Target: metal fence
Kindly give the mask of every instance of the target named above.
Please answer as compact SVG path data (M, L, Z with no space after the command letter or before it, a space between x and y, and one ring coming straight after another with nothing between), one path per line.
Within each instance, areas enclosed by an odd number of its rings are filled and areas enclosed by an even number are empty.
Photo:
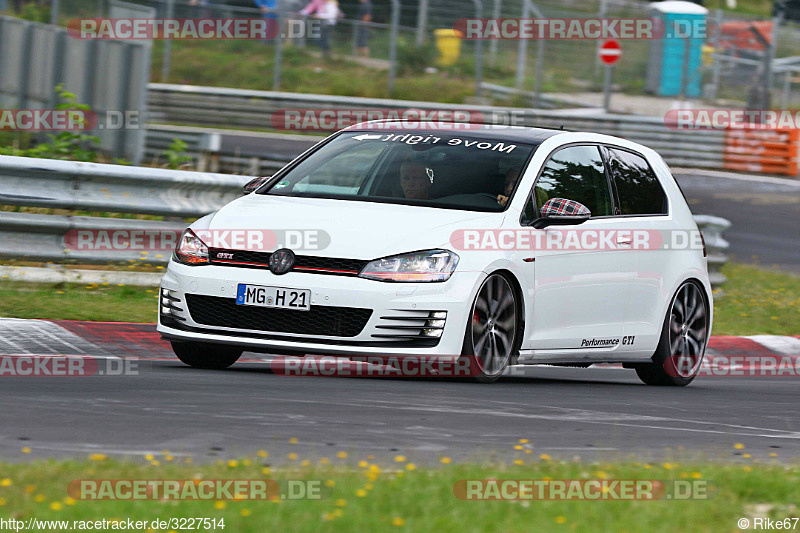
M108 123L107 116L109 112L138 112L144 117L150 65L150 48L146 43L134 42L77 40L69 38L66 29L0 15L0 73L0 107L24 109L53 109L60 102L55 92L56 85L63 83L64 89L76 94L78 102L90 105L98 117L100 123ZM144 131L129 128L93 130L100 139L100 148L109 153L139 163L143 155Z
M271 89L278 90L281 86L284 66L287 62L286 56L293 49L302 49L309 53L304 56L307 61L320 59L320 47L322 22L299 12L308 1L302 0L276 0L275 7L265 14L250 0L234 1L218 0L137 0L136 5L153 10L155 18L253 18L270 17L281 21L280 28L285 37L262 41L248 40L233 43L209 42L209 46L197 48L194 43L183 40L165 40L156 42L154 61L154 75L161 81L178 80L187 73L180 68L180 61L176 59L188 53L214 53L220 61L238 61L244 52L250 57L263 56L268 63L266 67L272 74ZM332 52L338 56L357 56L357 35L360 28L368 29L370 57L359 60L366 66L389 71L387 93L392 93L398 61L398 48L413 41L415 28L400 23L411 19L410 14L415 8L398 0L376 3L371 22L363 22L357 18L358 0L341 1L344 16L331 29ZM111 17L111 6L120 0L97 0L89 2L80 1L61 6L59 14L61 23L80 17ZM266 68L260 61L253 68ZM290 60L297 54L290 54Z
M800 105L800 95L792 95L793 86L800 80L800 26L796 21L786 21L779 15L773 18L756 19L717 10L711 17L710 36L707 42L706 59L702 68L704 83L703 96L709 101L722 103L736 102L750 109L791 108Z
M99 210L123 213L155 214L169 217L177 215L195 217L214 211L241 194L241 188L251 177L99 164L12 157L2 157L0 161L0 204L45 207L78 210ZM168 261L171 251L107 250L96 249L86 250L69 246L67 235L80 230L113 232L117 230L145 232L177 232L186 227L184 223L133 219L52 215L0 211L0 256L21 260L84 263L115 263L137 261L149 264L163 264ZM731 223L717 217L697 216L696 220L710 249L709 266L712 282L716 285L726 281L717 269L725 262L725 251L728 245L720 235Z
M691 51L691 55L697 55L689 70L665 70L664 74L682 83L696 82L701 89L698 94L674 93L673 98L701 99L724 106L760 108L799 106L800 94L793 95L793 86L800 81L800 22L766 15L759 17L713 8L706 17L706 27L690 40L700 49ZM498 40L487 41L486 78L508 87L530 91L538 95L600 92L603 87L603 68L598 56L600 42L596 40L565 39L528 41ZM628 0L484 0L484 17L503 18L654 18L653 4ZM660 69L655 63L663 44L662 40L622 40L623 56L613 67L614 92L633 95L659 94L651 82ZM454 20L472 15L463 1L444 0L430 3L426 27L451 27ZM427 4L429 0L415 0L419 5ZM688 38L683 44L689 53Z
M599 41L589 39L460 41L460 59L452 66L439 65L435 30L451 29L457 20L469 17L526 18L652 18L651 4L630 0L374 0L372 22L358 21L358 0L340 0L344 16L332 29L333 54L348 58L379 70L389 70L385 87L368 89L392 96L395 74L412 63L440 69L425 76L474 76L474 93L483 96L482 81L529 91L539 95L583 94L602 92L604 70L597 56ZM664 72L667 76L700 80L704 98L726 106L797 105L800 95L793 95L793 87L800 79L800 25L795 22L740 14L714 9L708 15L708 35L702 38L702 61L694 62L691 72ZM217 63L238 62L243 57L264 57L253 64L253 68L270 70L271 84L259 88L284 88L287 66L301 66L319 61L316 39L288 38L263 42L209 42L200 47L190 41L160 41L155 44L155 79L162 82L205 83L202 71L189 72L179 61L188 54L206 54ZM152 9L157 17L191 18L196 17L256 18L264 16L252 0L139 0L126 4ZM623 40L623 55L612 71L614 92L638 96L652 90L654 52L661 44L655 40ZM60 22L64 25L70 18L113 16L112 7L121 0L75 0L61 5ZM273 15L284 21L309 22L299 12L306 0L279 0ZM359 28L369 27L370 59L356 58L356 38ZM246 86L248 79L228 79L229 86ZM764 58L777 57L767 73ZM768 85L771 98L758 96ZM770 46L758 42L756 35L760 33ZM313 54L295 53L294 49L305 49ZM365 86L373 86L372 80L365 80Z

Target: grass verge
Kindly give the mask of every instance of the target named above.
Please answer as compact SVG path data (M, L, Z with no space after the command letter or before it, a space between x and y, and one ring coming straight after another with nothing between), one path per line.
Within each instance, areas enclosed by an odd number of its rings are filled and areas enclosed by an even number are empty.
M715 296L715 310L713 335L750 335L755 334L800 335L800 277L765 270L750 266L735 263L724 266L723 272L729 280L722 288L722 293Z
M388 470L366 459L355 465L353 459L320 459L314 462L292 460L293 467L270 468L264 455L200 466L189 464L166 451L148 462L113 461L95 453L90 460L42 461L3 465L0 477L0 514L22 520L146 520L195 517L224 520L224 531L243 532L273 530L320 532L325 531L532 531L736 531L739 518L761 516L776 520L798 518L797 503L800 499L800 467L775 464L692 464L588 463L551 461L545 456L518 464L451 464L432 469L419 469L400 456ZM95 501L72 498L67 492L69 482L80 479L106 480L133 479L191 480L274 479L284 488L288 481L304 480L320 487L321 499L168 501ZM694 497L687 499L591 501L463 501L454 496L454 485L460 480L493 479L529 480L660 480L669 488L677 482L694 483Z
M157 288L150 287L102 285L46 284L0 281L0 316L20 318L40 318L58 320L114 321L154 323L157 319Z
M280 91L380 98L392 97L400 99L458 103L474 93L474 81L469 73L465 73L454 67L439 75L425 75L418 72L404 74L401 70L398 74L394 94L388 94L388 72L362 65L339 53L327 59L314 53L318 49L311 45L305 50L290 45L284 50ZM268 90L272 88L274 61L274 46L255 41L183 41L173 43L169 83L174 83L259 90ZM161 44L155 43L152 70L154 78L159 78L162 58L160 51ZM270 128L268 116L263 127Z
M129 286L99 285L53 285L0 281L0 316L10 317L109 321L152 322L156 321L155 289ZM800 335L800 277L774 272L739 264L728 264L722 269L729 280L715 297L715 318L713 330L714 335L746 335L757 334Z

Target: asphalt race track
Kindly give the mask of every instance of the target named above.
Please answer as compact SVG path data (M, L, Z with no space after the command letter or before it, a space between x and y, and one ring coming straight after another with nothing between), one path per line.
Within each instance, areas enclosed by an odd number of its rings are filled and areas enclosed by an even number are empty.
M732 227L722 236L730 242L730 257L740 262L757 263L762 265L800 273L800 182L785 179L761 178L743 175L738 179L731 177L719 177L701 170L680 170L675 175L694 213L720 216L732 221Z
M436 463L442 455L458 459L495 457L505 459L521 456L512 446L521 438L531 439L533 458L543 453L562 459L634 458L638 460L691 457L743 461L754 459L787 460L800 456L800 421L798 375L781 377L702 376L687 388L658 388L642 385L633 371L610 367L577 368L525 367L494 386L432 378L286 377L271 372L270 357L245 354L244 361L225 371L191 370L175 359L149 326L107 324L103 326L0 319L0 355L47 355L92 356L101 369L136 359L134 371L124 376L54 377L0 377L0 458L13 461L42 457L80 456L97 451L122 456L141 456L167 449L178 458L185 455L205 462L269 449L271 462L285 463L290 450L305 458L333 458L338 451L348 451L353 461L370 454L388 460L400 452L419 464ZM751 180L698 171L680 171L675 173L695 213L723 216L734 224L724 237L731 242L729 254L739 260L800 272L800 185L767 177ZM760 355L745 342L718 340L711 353ZM262 150L264 154L296 155L311 142L288 142ZM785 355L800 356L800 347L792 343ZM262 140L237 135L237 141L263 144ZM22 445L32 447L31 455L21 454ZM242 147L250 153L261 150L255 145Z
M789 460L800 455L800 424L798 375L777 377L706 376L686 388L658 388L642 385L633 371L607 367L584 369L528 367L492 386L437 378L391 378L284 376L271 372L270 357L250 354L227 371L207 371L188 368L173 358L151 325L93 324L0 319L1 353L94 355L99 368L122 368L125 358L140 357L130 375L70 377L0 377L0 457L13 461L42 457L82 456L93 451L132 457L169 450L175 457L190 456L201 462L269 450L272 463L286 463L290 450L305 458L330 458L345 450L353 461L370 454L387 461L400 452L419 464L436 463L443 455L457 460L492 457L509 460L524 453L513 449L519 438L530 438L533 453L566 459L632 458L639 460L706 458L721 460ZM759 355L764 347L744 337L715 337L712 354ZM800 339L784 337L784 353L800 352ZM20 453L22 445L33 448L30 456ZM736 442L746 445L744 451L733 448Z

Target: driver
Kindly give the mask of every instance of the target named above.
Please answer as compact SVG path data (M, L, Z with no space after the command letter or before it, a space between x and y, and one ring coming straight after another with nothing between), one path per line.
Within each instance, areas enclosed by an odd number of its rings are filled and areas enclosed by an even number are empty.
M410 160L402 163L400 170L400 183L404 196L409 199L422 200L426 200L430 199L430 190L432 182L428 175L426 165L419 161Z

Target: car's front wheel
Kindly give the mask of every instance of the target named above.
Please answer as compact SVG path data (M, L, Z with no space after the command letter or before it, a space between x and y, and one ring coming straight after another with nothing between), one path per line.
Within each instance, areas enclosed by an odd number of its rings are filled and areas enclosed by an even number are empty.
M192 367L206 369L224 369L234 364L242 354L243 350L231 346L194 342L175 342L171 342L173 351L180 361Z
M462 357L468 362L471 376L480 382L489 383L497 381L508 366L511 359L517 349L518 327L518 305L515 292L508 278L504 274L495 273L486 278L480 288L471 308L462 349Z
M686 386L694 379L700 370L706 345L708 329L708 308L704 291L695 282L687 281L678 290L673 298L664 323L660 340L653 358L653 363L635 366L637 374L642 381L649 385L672 386Z

